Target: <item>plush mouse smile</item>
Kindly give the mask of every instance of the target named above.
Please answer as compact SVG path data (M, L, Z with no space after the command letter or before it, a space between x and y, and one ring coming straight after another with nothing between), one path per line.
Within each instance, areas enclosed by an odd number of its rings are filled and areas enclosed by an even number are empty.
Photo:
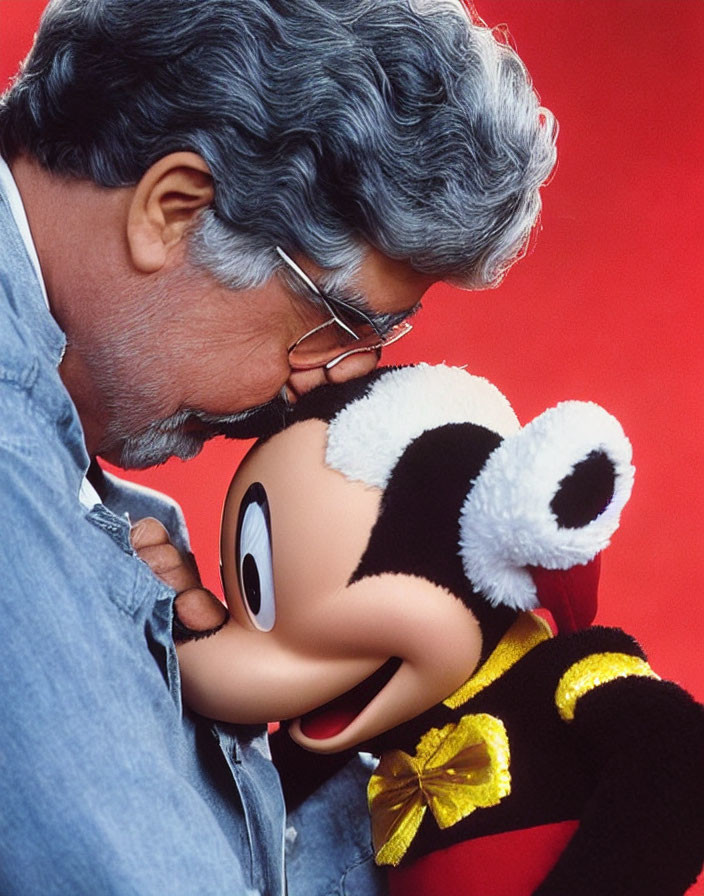
M348 691L322 706L304 715L300 720L300 730L309 739L324 740L333 737L343 731L352 722L391 679L402 663L401 659L393 657L386 661L376 672Z

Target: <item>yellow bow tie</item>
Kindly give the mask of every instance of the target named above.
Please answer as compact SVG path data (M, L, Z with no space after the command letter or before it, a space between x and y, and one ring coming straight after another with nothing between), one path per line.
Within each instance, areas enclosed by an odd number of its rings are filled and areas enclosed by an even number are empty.
M399 749L385 753L369 783L368 796L372 822L372 832L377 864L398 865L412 841L429 807L440 829L450 827L473 812L476 808L494 806L510 792L509 747L504 725L499 719L487 714L466 715L458 722L428 731L420 740L414 758Z

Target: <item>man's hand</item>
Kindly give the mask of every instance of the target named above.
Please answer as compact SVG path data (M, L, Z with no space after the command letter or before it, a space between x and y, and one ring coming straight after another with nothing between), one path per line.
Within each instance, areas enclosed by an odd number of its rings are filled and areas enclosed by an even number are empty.
M171 543L165 528L157 519L145 518L133 524L130 535L132 544L139 557L149 566L154 574L177 592L174 604L174 619L173 626L174 640L182 642L212 635L224 625L229 617L227 609L211 592L202 587L193 555L183 556Z

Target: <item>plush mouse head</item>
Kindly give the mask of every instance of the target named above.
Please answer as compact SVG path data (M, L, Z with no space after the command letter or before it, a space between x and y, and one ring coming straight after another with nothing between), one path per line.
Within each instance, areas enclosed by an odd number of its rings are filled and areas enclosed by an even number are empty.
M423 366L381 370L357 382L320 388L301 399L287 428L255 446L234 477L224 508L221 551L223 582L232 617L227 652L217 670L221 687L197 689L186 694L192 706L213 717L248 722L291 718L290 735L308 749L329 753L359 744L427 710L464 684L522 610L543 606L551 610L560 630L587 625L595 614L598 557L617 526L632 485L629 445L617 421L593 403L564 402L521 428L507 400L493 385L458 368ZM236 649L237 680L228 686L233 658Z

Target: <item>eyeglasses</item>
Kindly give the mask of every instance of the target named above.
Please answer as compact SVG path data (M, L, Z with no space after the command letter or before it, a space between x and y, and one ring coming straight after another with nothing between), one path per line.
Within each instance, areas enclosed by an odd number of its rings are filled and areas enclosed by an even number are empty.
M323 306L330 316L328 320L311 329L294 342L288 349L289 364L294 369L310 369L323 366L328 370L352 355L365 352L377 352L400 339L412 330L412 325L405 321L393 326L382 336L370 320L361 310L351 307L345 307L345 312L356 319L352 325L345 322L336 312L331 301L282 248L275 246L276 251L289 270L315 297L317 303Z

